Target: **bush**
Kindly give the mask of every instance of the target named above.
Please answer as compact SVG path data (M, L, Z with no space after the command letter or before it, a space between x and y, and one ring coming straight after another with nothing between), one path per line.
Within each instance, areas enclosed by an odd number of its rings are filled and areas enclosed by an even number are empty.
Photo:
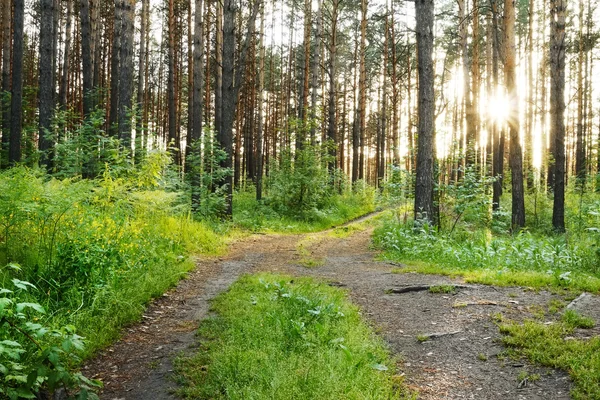
M318 147L308 146L296 152L295 161L289 153L283 156L278 164L272 166L270 175L267 182L268 192L268 204L278 213L282 215L306 219L311 219L318 211L328 207L335 192L327 169L321 166L320 151Z

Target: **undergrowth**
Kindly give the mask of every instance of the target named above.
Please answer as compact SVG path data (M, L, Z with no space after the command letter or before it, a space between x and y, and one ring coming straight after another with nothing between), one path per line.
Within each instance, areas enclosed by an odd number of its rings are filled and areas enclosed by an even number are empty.
M600 399L600 382L598 378L600 374L600 337L594 337L588 340L575 339L573 335L577 329L588 329L594 326L593 321L570 310L563 314L562 320L549 324L530 320L523 323L504 323L500 325L500 331L504 334L503 343L510 348L509 354L515 356L524 355L533 362L550 367L562 369L568 371L575 385L571 393L572 397L577 400Z
M149 156L138 175L119 177L107 168L102 177L95 180L65 179L61 180L50 178L39 171L18 167L0 173L0 265L11 266L0 271L0 300L9 302L14 281L27 282L31 289L19 292L18 304L32 304L44 314L33 315L16 311L20 320L34 324L41 324L51 331L62 331L67 326L69 332L85 338L85 347L79 346L74 353L79 357L87 357L116 339L122 326L140 318L147 303L177 283L194 265L191 255L216 253L222 250L222 238L206 225L193 220L180 192L165 190L163 181L166 165L164 156ZM34 341L21 334L3 317L0 327L0 338L19 344L20 361L27 369L32 365L29 361L37 352L54 346L52 336L44 334ZM4 368L14 361L0 358L0 377L11 375ZM78 364L71 360L66 364L66 371ZM31 388L35 389L35 378L31 378Z
M551 203L545 195L534 193L527 196L528 226L519 232L510 234L510 213L504 212L502 208L491 214L491 204L485 190L476 185L486 185L486 182L476 184L465 178L466 188L449 190L441 206L440 227L407 218L407 214L413 214L410 210L398 208L395 216L387 220L374 234L374 243L385 251L384 258L410 264L393 272L414 272L465 277L466 281L505 286L525 286L539 288L569 289L600 293L600 204L592 194L581 195L571 191L567 197L568 230L566 234L553 233L548 223L551 219Z
M394 366L382 342L362 320L357 308L349 303L344 292L308 278L295 278L263 274L256 276L244 276L227 291L212 302L216 316L202 322L199 333L201 339L198 353L191 357L178 358L176 369L184 386L178 393L186 398L203 399L375 399L407 398L401 379L393 375Z

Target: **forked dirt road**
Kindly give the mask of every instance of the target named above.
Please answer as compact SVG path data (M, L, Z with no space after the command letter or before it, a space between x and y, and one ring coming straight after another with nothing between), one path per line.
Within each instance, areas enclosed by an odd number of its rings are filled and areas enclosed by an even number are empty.
M84 373L104 381L105 387L101 399L128 399L150 400L173 399L172 390L176 385L171 378L172 369L171 360L176 353L192 353L195 347L195 331L200 320L208 316L211 299L224 290L242 274L264 271L297 275L315 276L347 289L352 301L361 306L364 315L388 343L391 350L399 358L397 374L405 374L407 384L419 391L419 399L569 399L571 382L564 372L532 367L525 362L502 359L499 330L491 319L494 314L501 313L508 318L520 320L548 307L550 300L560 297L543 291L535 292L520 288L499 288L487 286L467 285L453 294L432 294L428 290L389 295L389 289L413 285L440 285L461 283L445 277L414 274L392 274L393 265L375 259L377 254L369 247L372 228L362 228L345 237L336 237L332 231L305 235L255 235L232 244L227 257L198 260L198 268L175 289L157 300L150 306L141 322L124 330L123 338L86 365ZM416 338L433 334L432 339L422 343ZM534 375L539 373L539 379L522 379ZM300 264L314 265L308 268Z

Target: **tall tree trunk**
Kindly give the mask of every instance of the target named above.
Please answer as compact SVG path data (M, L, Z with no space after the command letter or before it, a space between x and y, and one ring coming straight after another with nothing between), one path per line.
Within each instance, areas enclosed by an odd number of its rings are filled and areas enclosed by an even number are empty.
M51 125L54 111L55 91L55 72L54 68L55 63L54 44L55 37L54 24L54 18L55 14L54 5L54 0L40 0L40 35L39 52L40 60L45 60L39 64L39 149L41 153L40 164L49 171L52 169L52 148L53 142L51 138Z
M320 70L319 72L320 61L319 57L320 53L320 47L322 39L322 1L320 0L319 1L317 16L317 26L315 43L313 47L312 65L311 93L311 126L310 133L311 145L316 145L316 127L317 105Z
M131 152L131 136L132 132L131 127L131 121L133 86L133 45L134 29L135 7L135 0L120 0L122 10L122 32L120 53L119 60L119 106L118 117L119 137L123 146L129 154Z
M585 61L584 42L584 11L584 2L581 0L579 2L579 23L578 42L579 46L578 50L579 56L577 68L577 110L576 143L576 168L577 184L583 188L586 178L586 158L584 120L585 109L584 98L585 87L583 82Z
M73 4L72 0L67 0L66 5L66 20L65 39L63 57L63 61L62 74L59 91L59 104L61 109L65 110L67 106L69 82L69 65L71 54L72 16L72 12Z
M137 112L136 141L135 150L136 148L136 163L139 163L146 147L145 139L145 132L147 128L145 124L145 119L144 104L146 83L145 79L147 67L146 63L147 59L146 50L147 46L146 42L148 26L148 16L149 0L142 0L142 5L140 17L140 42L138 62L138 68L137 97L136 102L137 108Z
M260 57L259 64L258 104L258 116L257 139L257 152L256 156L257 162L256 185L256 200L258 201L262 200L263 170L264 138L263 118L265 75L265 47L264 43L265 21L264 3L261 8L261 18L259 40ZM305 57L309 57L308 53Z
M304 48L303 55L303 61L304 61L302 70L300 91L298 107L298 117L300 121L303 121L303 125L299 132L298 131L296 146L301 148L304 144L305 136L306 111L308 107L308 99L310 76L310 65L311 43L312 5L312 0L305 0L304 9L304 14L305 18L304 23L304 37L303 44Z
M116 137L118 136L118 123L119 101L119 71L121 48L121 42L123 34L123 26L122 22L123 18L122 11L122 7L120 7L120 0L114 3L114 17L112 35L113 36L111 53L110 82L110 105L108 123L108 130L110 135Z
M479 26L479 0L472 0L473 8L472 12L473 18L472 24L473 28L472 49L471 75L472 81L471 117L473 121L467 122L472 125L470 134L472 144L470 149L467 149L473 153L469 156L477 163L478 159L478 151L479 149L477 145L481 138L479 134L480 128L479 101L479 96L481 81L480 65Z
M360 145L359 160L359 179L364 179L365 167L365 148L366 118L367 120L366 111L367 80L366 73L366 38L367 18L368 0L361 0L361 27L360 58L359 95L359 141Z
M414 216L415 220L426 220L432 223L435 222L435 217L433 200L434 190L434 138L435 122L434 115L435 111L433 51L434 0L415 0L418 70L419 81L418 98L418 114L419 118L418 125L418 139L415 195Z
M520 129L519 112L519 98L516 86L516 55L515 32L515 4L514 0L505 0L504 6L505 60L505 70L506 87L510 104L508 123L510 130L510 162L512 181L512 226L513 230L524 227L525 223L524 190L523 177L523 161L519 130Z
M328 167L331 172L334 170L335 166L336 144L337 134L337 122L336 118L337 112L337 83L336 79L337 75L337 32L339 5L340 0L333 0L332 6L331 23L331 34L329 50L330 54L329 67L329 77L328 110L328 121L327 138L329 142L329 155L331 159L328 163Z
M236 66L235 61L235 19L236 13L235 0L223 0L223 48L222 67L223 71L222 86L223 90L222 97L221 129L218 133L219 144L226 153L225 160L220 164L224 168L231 169L233 165L233 128L241 83L245 71L245 67L248 51L255 29L255 23L261 0L255 1L253 10L248 21L248 28L245 40ZM230 174L222 183L227 184L225 217L231 218L232 214L233 175Z
M221 1L216 1L216 23L215 54L216 63L215 70L216 68L215 87L215 129L218 135L222 129L222 111L223 81L223 5Z
M12 28L11 24L12 20L12 0L0 0L2 5L2 94L0 101L2 116L2 152L0 155L0 166L6 166L5 152L8 152L10 132L10 108L11 72Z
M81 45L83 69L83 109L84 117L88 117L95 107L94 78L94 57L92 45L93 41L92 34L90 8L90 0L80 0L80 7L81 29Z
M199 169L201 161L201 150L200 141L202 136L204 108L204 57L203 53L204 49L204 28L202 11L203 9L203 0L195 0L194 38L193 51L193 103L190 111L192 114L192 126L191 133L187 143L188 148L186 154L188 158L186 162L186 167L191 175L190 181L192 190L192 211L197 212L200 207L201 195L201 178Z
M11 106L10 142L9 147L8 161L12 165L21 161L22 109L23 85L23 55L24 45L23 41L24 27L24 0L14 0L13 37L12 89Z
M493 210L499 210L500 206L500 201L503 191L504 169L504 163L505 143L504 130L498 126L498 121L493 121L493 167L492 174L495 179L493 185ZM499 35L497 0L491 0L492 26L492 63L493 86L497 96L499 93L499 49L500 44Z
M468 17L466 11L466 0L458 0L459 14L459 35L461 47L461 52L463 67L463 89L464 105L466 120L466 166L474 166L476 161L476 137L475 112L471 98L471 78L469 72L471 68L468 46Z
M551 20L550 65L551 71L550 112L551 136L555 139L554 154L554 189L553 222L554 229L562 233L565 229L564 216L565 176L565 128L564 124L565 102L564 96L565 82L565 26L566 0L551 0L550 6Z
M529 0L528 17L528 24L527 51L528 55L527 60L527 84L528 88L527 105L525 140L524 165L527 187L530 191L534 189L534 181L533 158L534 150L533 139L536 102L536 91L533 73L533 67L534 47L533 43L534 15L535 0Z
M176 38L176 31L175 0L169 0L168 5L168 69L167 92L168 114L168 137L167 142L171 153L175 161L176 165L180 165L180 149L176 148L177 144L177 93L176 82L177 68L176 47L177 43Z

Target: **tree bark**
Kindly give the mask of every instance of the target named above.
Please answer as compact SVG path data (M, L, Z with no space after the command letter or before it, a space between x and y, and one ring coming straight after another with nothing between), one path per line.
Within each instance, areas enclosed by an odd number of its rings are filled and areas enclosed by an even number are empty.
M565 84L565 26L566 0L551 0L550 7L551 16L550 21L551 28L550 55L551 82L550 99L551 136L554 140L554 192L553 215L553 229L563 233L565 229L564 216L565 176L565 128L564 124L565 102L564 96Z
M67 106L68 97L69 69L69 65L71 54L72 16L72 12L73 5L72 0L67 0L66 5L66 17L65 40L64 46L62 74L59 91L59 104L61 109L65 110Z
M120 0L122 11L122 22L123 34L121 38L121 44L119 60L119 106L118 117L119 137L123 146L129 154L132 150L131 143L132 100L133 90L133 45L134 29L135 7L135 0Z
M10 113L11 67L11 54L12 46L11 33L12 29L11 25L12 19L12 0L0 0L2 5L2 95L0 101L2 112L2 151L0 163L2 167L6 166L5 152L8 152L10 132Z
M493 210L499 210L500 206L500 201L503 191L504 167L504 161L505 143L504 130L498 126L498 121L493 121L493 167L492 174L495 179L493 185L493 202L492 204ZM494 90L499 91L499 48L500 44L499 35L497 0L491 0L492 26L492 66L493 84Z
M39 140L38 146L41 153L40 158L40 164L49 171L52 169L52 152L53 142L51 138L51 125L54 112L55 90L55 75L54 68L55 62L54 43L56 34L55 33L54 17L55 13L54 6L54 0L40 0L40 35L39 52L40 60L45 60L39 63L39 130L38 134Z
M435 110L433 52L433 34L434 0L415 0L418 67L419 84L418 95L418 139L415 195L414 216L415 220L425 220L431 223L435 222L433 198L434 182L434 133L435 125L434 114Z
M263 169L264 140L263 115L264 97L265 75L265 47L264 42L265 20L264 3L261 8L261 18L259 40L260 55L259 68L258 101L258 116L257 139L257 152L256 157L257 161L256 184L256 200L258 201L262 200ZM308 53L306 56L309 57Z
M505 70L506 87L510 104L508 123L510 130L510 162L512 181L512 226L513 230L524 227L525 223L524 188L523 179L523 161L522 150L519 131L520 127L519 114L519 98L516 86L516 60L515 27L515 5L514 0L505 0L504 7L505 59Z
M359 164L358 179L364 179L365 167L365 148L366 119L366 93L367 89L366 64L366 39L368 0L361 0L361 33L360 52L359 59L360 57L359 93Z
M234 0L223 0L223 32L222 67L223 71L222 84L223 92L222 96L221 129L218 133L219 144L226 154L225 160L221 163L221 167L229 169L233 168L233 127L238 100L250 42L254 33L255 23L261 0L255 1L253 10L249 18L247 34L236 66L235 61L235 23L236 9ZM226 206L223 217L231 218L232 214L233 176L231 173L222 183L226 184Z
M24 0L14 0L13 37L13 52L12 75L11 119L10 128L10 139L8 159L9 164L13 165L21 161L22 109L23 85L23 49L24 45L23 41L24 25Z
M108 123L108 131L111 136L118 137L118 123L119 101L119 59L121 52L121 39L123 35L122 14L122 7L119 6L120 0L114 3L114 17L112 35L113 36L112 40L110 76L110 105Z
M337 112L337 83L336 79L337 75L337 31L340 0L333 0L332 4L331 23L331 34L329 50L330 55L329 66L329 81L328 104L328 121L327 138L330 143L328 145L330 159L328 163L328 168L331 173L335 168L335 163L337 132L337 122L336 118Z
M81 29L81 45L83 69L83 112L86 119L91 113L95 106L95 98L93 82L94 78L94 65L92 43L91 16L90 15L90 0L80 0L80 7Z

